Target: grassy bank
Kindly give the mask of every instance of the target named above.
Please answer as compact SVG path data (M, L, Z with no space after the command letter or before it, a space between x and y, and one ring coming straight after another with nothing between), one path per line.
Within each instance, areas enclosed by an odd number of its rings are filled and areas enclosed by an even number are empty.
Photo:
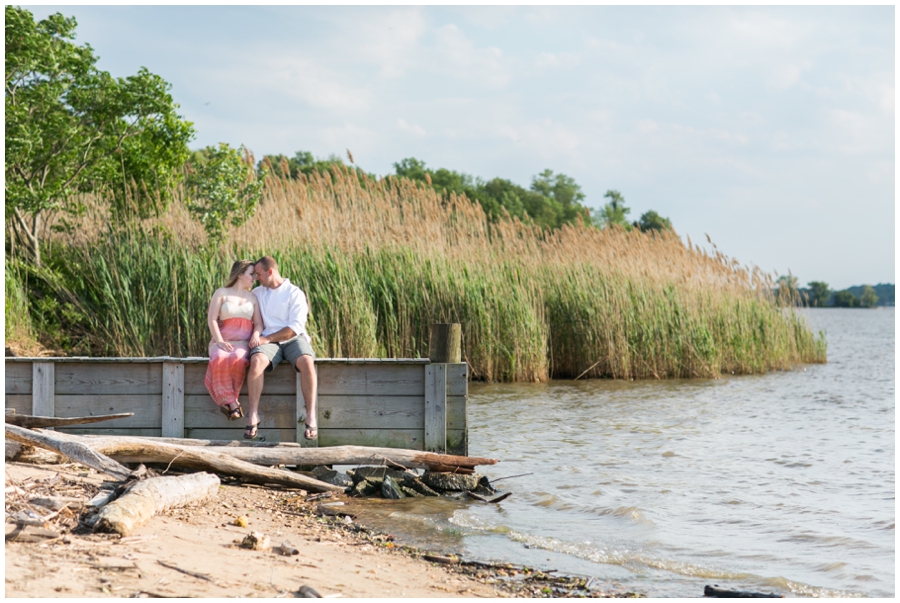
M19 269L14 259L7 262L7 330L10 326L9 297L28 290L30 319L69 352L124 356L205 355L209 336L204 319L210 292L223 284L233 259L275 255L283 274L306 291L311 304L310 329L318 354L333 357L417 357L427 355L429 326L435 322L460 322L463 327L463 354L477 379L536 381L572 377L663 378L761 372L825 359L824 338L813 336L800 316L779 306L770 296L771 278L715 252L709 254L671 234L658 235L572 226L551 233L514 220L490 224L478 206L463 198L444 199L412 182L393 178L375 182L339 171L296 181L271 179L256 216L223 241L210 241L178 201L166 215L125 228L113 228L97 203L68 234L55 234L47 253L47 268L40 272ZM55 323L46 313L51 305L69 311L66 320Z

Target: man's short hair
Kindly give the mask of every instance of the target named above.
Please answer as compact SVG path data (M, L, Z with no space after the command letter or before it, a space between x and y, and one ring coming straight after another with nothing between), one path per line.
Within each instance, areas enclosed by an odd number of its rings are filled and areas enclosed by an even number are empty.
M255 264L260 265L266 271L273 269L277 270L277 264L274 258L270 256L263 256L256 261Z

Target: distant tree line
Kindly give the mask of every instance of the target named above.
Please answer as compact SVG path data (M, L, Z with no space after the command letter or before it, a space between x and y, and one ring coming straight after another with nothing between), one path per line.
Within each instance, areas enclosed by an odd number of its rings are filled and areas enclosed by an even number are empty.
M805 288L798 287L797 278L789 274L779 277L775 293L778 298L787 303L800 306L819 307L867 308L878 306L894 306L894 284L879 284L875 286L865 285L851 287L847 289L833 292L826 283L821 281L810 281Z
M629 222L626 215L630 212L621 193L615 190L608 190L604 197L610 201L598 210L592 210L584 205L585 196L579 184L570 176L547 169L532 178L530 186L526 188L507 179L497 177L487 180L446 168L429 168L424 161L410 157L394 163L394 176L408 178L448 196L452 194L463 195L479 203L490 220L494 221L506 217L513 217L551 229L574 223L592 224L599 228L616 226L629 230L636 228L642 231L673 230L671 221L652 210L644 213L637 221ZM344 165L342 157L333 154L323 159L316 159L309 151L299 151L292 157L281 155L266 155L259 163L259 170L267 169L276 176L296 178L301 174L308 175L315 171L324 172L336 165ZM375 180L376 176L355 168L362 175ZM352 155L348 152L348 159L353 163Z

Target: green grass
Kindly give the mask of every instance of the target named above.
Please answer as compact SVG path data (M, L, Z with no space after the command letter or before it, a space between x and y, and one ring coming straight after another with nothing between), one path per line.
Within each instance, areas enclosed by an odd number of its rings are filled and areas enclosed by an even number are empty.
M309 328L317 354L323 357L427 357L430 325L437 322L460 322L463 330L462 353L476 379L492 381L524 381L580 377L642 378L713 377L726 373L756 373L824 359L824 340L811 334L801 317L765 298L731 295L718 291L608 273L590 264L573 264L562 268L511 261L492 263L423 254L408 247L395 245L349 253L330 247L294 246L274 253L284 275L307 292L311 307ZM134 230L110 235L95 246L54 246L47 260L58 279L45 287L76 312L71 322L90 354L112 356L205 356L209 338L205 318L210 293L222 284L234 258L256 258L260 250L234 248L228 253L192 247L173 238ZM17 276L21 270L7 262L7 329L27 327L27 316L43 310L33 304L26 312L24 290Z

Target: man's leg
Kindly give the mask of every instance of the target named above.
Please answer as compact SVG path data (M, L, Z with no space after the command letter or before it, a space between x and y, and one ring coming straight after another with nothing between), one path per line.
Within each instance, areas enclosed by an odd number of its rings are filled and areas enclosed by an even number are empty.
M256 425L259 421L258 409L264 382L264 373L270 362L268 357L263 353L255 353L250 358L250 364L247 377L248 393L248 402L247 415L248 425Z
M306 413L306 422L311 429L306 430L305 437L315 439L317 436L317 420L316 413L317 391L317 376L315 368L314 357L307 355L301 355L296 362L296 366L301 378L301 391L304 397Z

